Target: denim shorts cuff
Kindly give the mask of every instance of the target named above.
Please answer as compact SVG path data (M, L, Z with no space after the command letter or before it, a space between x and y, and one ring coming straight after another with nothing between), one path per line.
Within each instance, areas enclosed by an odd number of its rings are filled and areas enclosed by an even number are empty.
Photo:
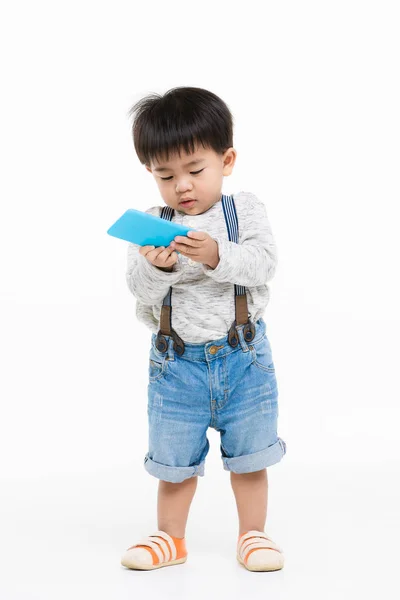
M222 457L224 469L238 474L254 472L270 466L280 461L286 452L286 443L279 437L278 441L264 450L251 454L235 457Z
M204 476L204 469L205 461L201 462L200 464L187 467L172 467L153 461L147 454L145 457L144 466L148 473L161 480L173 483L180 483L189 478L196 476Z

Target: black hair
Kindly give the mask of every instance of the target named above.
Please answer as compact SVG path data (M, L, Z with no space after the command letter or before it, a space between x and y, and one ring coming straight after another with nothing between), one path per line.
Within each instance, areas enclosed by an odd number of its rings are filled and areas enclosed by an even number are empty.
M135 150L141 163L149 166L152 159L169 159L169 154L177 152L180 157L182 148L188 153L194 153L196 143L200 144L205 148L212 149L219 154L223 154L227 149L233 146L233 117L227 105L215 94L205 89L194 87L177 87L169 90L162 96L156 93L152 93L136 102L127 114L133 116L132 131Z

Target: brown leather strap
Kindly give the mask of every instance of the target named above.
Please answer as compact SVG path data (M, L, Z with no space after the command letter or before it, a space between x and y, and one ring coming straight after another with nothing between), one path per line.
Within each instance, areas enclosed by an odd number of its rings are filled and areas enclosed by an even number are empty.
M169 305L163 305L161 309L160 320L160 330L161 334L170 336L171 334L171 306Z
M235 296L236 325L245 325L248 321L248 309L247 298L246 294L238 296Z

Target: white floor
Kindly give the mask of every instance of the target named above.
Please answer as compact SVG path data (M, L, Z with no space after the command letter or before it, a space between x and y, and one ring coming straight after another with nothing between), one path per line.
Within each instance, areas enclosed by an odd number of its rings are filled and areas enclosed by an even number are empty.
M7 600L91 598L113 600L144 598L164 597L173 599L222 598L242 600L246 598L295 599L343 599L384 597L388 599L400 597L399 572L399 463L389 461L371 466L335 465L294 466L283 461L280 466L268 469L270 486L267 530L285 551L286 565L281 571L270 573L250 573L237 563L235 557L236 530L235 507L227 473L214 467L199 482L187 530L189 557L186 564L149 572L130 571L121 566L119 560L124 550L139 538L155 530L156 480L143 471L138 476L136 464L84 475L62 475L30 480L2 480L0 599ZM133 471L142 489L142 494L135 493Z

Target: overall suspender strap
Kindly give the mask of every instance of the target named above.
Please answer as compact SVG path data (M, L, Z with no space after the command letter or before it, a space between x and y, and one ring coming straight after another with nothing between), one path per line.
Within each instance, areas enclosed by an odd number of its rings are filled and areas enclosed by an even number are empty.
M174 209L172 207L168 206L164 206L161 211L160 217L171 221L174 213Z
M174 342L173 346L178 355L183 355L185 347L182 339L178 335L172 327L171 314L172 307L171 303L172 287L170 287L168 292L164 298L160 316L160 328L157 336L156 345L160 352L166 352L168 348L167 342L164 336L168 336L172 337ZM160 217L167 220L171 221L175 210L168 206L164 206L161 211Z
M168 292L163 301L163 306L161 311L160 322L160 332L164 335L171 335L171 330L172 326L171 319L171 303L172 287L170 287ZM164 206L161 211L160 217L167 220L172 221L174 209L168 206Z
M222 204L229 240L235 243L239 243L239 227L237 214L233 196L222 195ZM240 285L234 284L235 296L235 303L236 325L245 325L248 321L248 310L246 292L245 287Z

